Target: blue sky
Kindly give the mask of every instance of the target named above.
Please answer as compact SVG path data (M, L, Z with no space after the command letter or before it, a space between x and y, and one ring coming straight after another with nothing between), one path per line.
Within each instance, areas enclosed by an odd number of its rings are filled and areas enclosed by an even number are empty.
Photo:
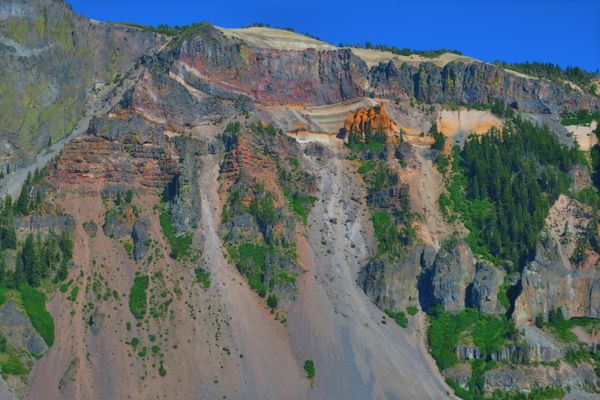
M531 60L557 63L563 66L576 65L591 70L600 69L600 0L506 0L502 1L470 0L446 1L439 0L403 1L381 0L374 1L332 0L284 1L267 0L259 1L229 0L69 0L75 11L94 19L105 21L124 21L155 25L162 23L177 25L203 21L226 27L240 27L255 22L262 22L281 27L292 27L299 32L308 32L332 43L352 43L368 41L418 49L450 48L460 50L467 55L487 61L498 59L511 62Z

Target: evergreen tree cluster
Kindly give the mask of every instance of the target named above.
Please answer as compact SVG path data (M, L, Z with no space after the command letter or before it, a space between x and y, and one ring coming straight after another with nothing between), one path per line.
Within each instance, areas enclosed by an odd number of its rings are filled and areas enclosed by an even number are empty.
M18 239L15 227L15 217L29 215L41 206L43 199L42 183L45 175L45 170L36 170L33 175L29 174L24 183L20 194L14 203L8 195L0 205L0 287L19 289L24 284L28 284L33 287L39 286L44 279L52 278L56 281L63 281L67 276L67 266L73 255L73 243L67 230L56 234L53 230L43 235L30 233L22 243ZM8 259L14 262L14 268L8 268Z
M516 118L512 126L508 125L501 132L493 129L485 136L469 138L461 152L456 146L454 152L454 180L447 195L440 198L442 208L448 207L460 213L471 233L468 239L473 249L500 259L512 261L514 265L520 267L533 258L538 235L543 226L549 209L559 195L567 190L569 185L567 172L578 163L578 149L562 146L546 127L538 127L531 123Z
M551 63L532 62L516 63L508 63L498 61L494 62L501 67L537 77L544 78L557 82L568 81L575 83L592 94L598 95L596 86L593 82L593 79L598 78L598 71L594 72L589 72L579 67L568 66L563 69L560 65Z
M421 50L411 49L406 47L402 48L397 47L397 46L381 44L374 44L367 40L364 45L360 43L344 45L341 42L337 47L349 47L370 49L382 51L390 52L394 54L403 56L418 55L427 58L435 58L445 53L451 53L459 55L462 55L462 52L452 49L445 49Z

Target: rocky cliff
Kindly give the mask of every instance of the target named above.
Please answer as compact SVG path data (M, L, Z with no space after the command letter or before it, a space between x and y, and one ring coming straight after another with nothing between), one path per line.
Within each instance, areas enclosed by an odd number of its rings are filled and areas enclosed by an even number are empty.
M366 132L374 134L381 131L387 135L395 133L398 129L397 124L390 118L385 109L385 104L380 104L380 105L366 109L361 109L349 112L345 122L344 121L343 133L347 135L352 132L358 132L363 140Z
M14 167L21 166L49 143L71 133L82 114L87 101L101 87L115 83L145 54L151 53L165 42L165 38L154 33L118 25L95 22L76 14L61 0L44 1L10 0L0 4L0 90L3 94L0 103L4 115L0 119L1 144L0 163L4 168L10 163Z
M582 108L599 109L600 101L597 97L584 94L567 86L563 86L550 81L521 76L494 65L478 62L467 64L459 62L450 62L441 67L429 62L422 63L418 67L404 63L399 67L392 61L371 68L369 75L369 82L375 96L413 98L430 103L485 104L495 99L499 99L519 110L537 113L551 113Z
M517 320L533 320L539 315L546 319L550 312L557 310L566 318L579 317L599 318L600 314L600 261L596 246L598 234L596 225L592 223L593 210L574 200L561 196L554 205L546 221L546 228L542 235L542 240L538 247L535 260L528 265L523 272L521 280L522 291L516 302L515 316Z

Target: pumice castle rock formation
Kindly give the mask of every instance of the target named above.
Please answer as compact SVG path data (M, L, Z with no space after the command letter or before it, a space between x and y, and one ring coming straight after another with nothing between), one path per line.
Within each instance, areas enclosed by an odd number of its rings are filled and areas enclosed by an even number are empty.
M230 30L203 23L174 28L98 22L76 14L63 0L0 0L0 399L558 399L594 399L600 392L600 195L600 105L598 76L576 68L561 70L542 64L491 64L446 51L402 51L387 47L338 47L292 31L258 26Z

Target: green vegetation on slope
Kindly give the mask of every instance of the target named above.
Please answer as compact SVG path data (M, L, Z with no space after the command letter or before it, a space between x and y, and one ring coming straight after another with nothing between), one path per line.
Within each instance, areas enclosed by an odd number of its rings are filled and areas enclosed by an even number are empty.
M515 333L513 323L505 318L481 313L475 309L467 308L457 313L445 312L438 306L430 310L430 326L428 332L428 341L431 353L441 370L445 370L455 365L458 361L454 349L459 343L459 339L470 341L479 348L483 355L488 355L502 348L512 337Z
M42 337L48 346L51 347L54 342L54 321L52 315L46 310L45 306L46 298L45 294L28 285L22 285L20 291L22 302L26 312L30 319L33 326Z
M560 193L566 192L569 185L567 173L579 160L577 148L570 149L560 144L554 135L545 127L541 128L516 118L513 125L506 126L502 132L493 129L486 136L469 138L462 151L455 145L452 155L452 179L445 193L440 196L440 208L451 220L460 217L470 233L466 239L474 252L491 260L510 260L516 270L533 258L539 232L543 226L548 210Z
M188 233L177 235L174 232L170 217L169 212L165 203L161 203L159 208L160 210L159 220L163 233L169 244L171 249L170 255L176 259L184 259L190 256L192 241L192 234Z
M304 368L307 374L307 378L310 379L314 379L314 378L316 374L316 370L315 365L313 360L306 360L304 364Z
M129 299L129 307L131 312L137 320L143 319L147 311L147 293L146 293L149 283L149 276L136 276L134 280L133 284L130 290Z
M584 90L594 95L599 95L598 89L594 83L594 79L598 77L597 73L591 73L579 67L568 66L564 69L559 64L535 62L513 63L507 63L496 61L495 64L508 69L536 77L548 79L555 82L560 83L567 81L571 82L579 86Z
M374 44L368 41L364 45L360 44L361 43L344 45L340 42L339 47L349 47L370 49L390 52L394 54L405 56L416 55L421 56L427 58L435 58L445 53L451 53L459 55L463 53L457 50L449 49L420 50L406 48L400 48L393 46L382 44Z

